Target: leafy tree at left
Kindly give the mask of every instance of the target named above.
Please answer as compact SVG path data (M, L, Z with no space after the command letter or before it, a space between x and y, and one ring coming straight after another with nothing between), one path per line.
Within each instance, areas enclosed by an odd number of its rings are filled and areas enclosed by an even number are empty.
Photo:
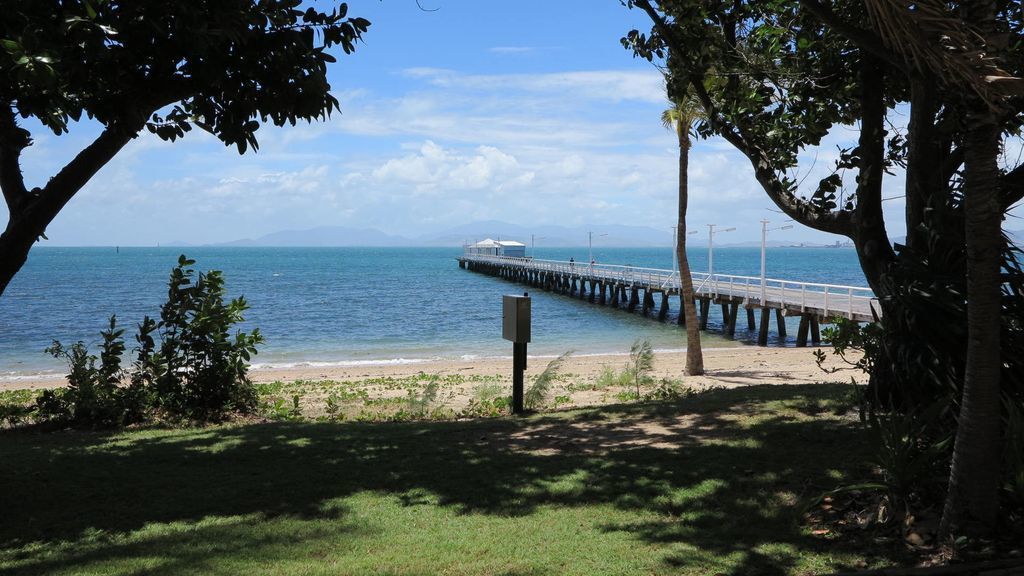
M345 2L327 11L300 7L302 0L218 0L214 2L150 0L8 0L0 14L0 186L10 216L0 238L0 295L24 263L33 244L44 236L47 226L71 198L132 139L145 129L164 140L175 141L197 126L242 152L258 146L256 131L267 121L277 126L326 118L339 107L327 80L327 64L336 61L329 51L335 46L350 54L370 24L366 19L348 16ZM101 125L103 131L42 186L29 187L21 171L22 152L32 144L32 134L18 123L31 117L59 136L85 116Z

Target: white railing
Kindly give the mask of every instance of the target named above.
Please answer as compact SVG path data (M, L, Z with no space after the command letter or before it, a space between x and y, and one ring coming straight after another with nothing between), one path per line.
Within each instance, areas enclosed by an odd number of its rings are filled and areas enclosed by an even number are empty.
M859 315L872 316L872 302L877 300L870 288L854 286L795 281L725 274L692 273L695 296L727 296L740 297L751 303L764 306L798 306L801 312L810 309L818 310L824 316L845 315L849 318ZM536 271L543 271L582 276L599 280L659 287L663 289L679 289L679 273L672 270L620 265L481 255L464 255L460 259L485 262L516 265Z

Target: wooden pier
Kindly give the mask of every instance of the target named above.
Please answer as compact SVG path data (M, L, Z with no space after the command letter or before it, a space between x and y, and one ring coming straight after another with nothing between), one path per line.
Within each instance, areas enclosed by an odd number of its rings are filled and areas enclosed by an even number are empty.
M786 338L786 316L798 316L800 320L796 338L797 347L820 343L820 324L832 322L838 316L861 322L873 321L881 313L873 294L869 288L792 281L721 274L693 273L693 285L701 330L707 330L709 313L713 305L721 307L724 333L728 337L734 337L740 308L744 309L749 332L757 331L757 343L766 346L772 323L781 341ZM458 260L460 268L490 275L598 304L633 312L639 310L641 314L664 321L669 317L671 296L679 296L679 273L670 270L603 264L595 264L484 255L462 255ZM685 317L678 313L677 322L683 325Z

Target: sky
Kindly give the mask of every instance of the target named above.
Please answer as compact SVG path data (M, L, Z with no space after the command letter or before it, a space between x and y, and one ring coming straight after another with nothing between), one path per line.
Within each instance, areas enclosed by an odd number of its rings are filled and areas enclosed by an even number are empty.
M257 132L261 150L241 155L198 129L174 144L146 133L135 139L79 192L47 230L48 245L150 245L175 242L202 244L252 238L277 231L325 226L367 227L411 238L475 221L498 220L526 226L556 224L600 229L601 224L628 224L664 229L669 240L676 213L678 148L674 134L660 125L660 114L667 107L660 71L621 47L619 39L633 28L650 29L642 12L626 10L617 0L420 0L421 10L414 0L351 0L348 13L372 21L364 43L351 55L338 54L328 76L342 110L326 121L279 129L266 125ZM720 138L696 143L690 157L688 226L693 229L709 224L736 228L723 243L760 240L761 219L787 224L754 179L749 162ZM22 157L28 185L41 185L98 134L98 126L84 121L60 138L27 121L36 143ZM805 151L797 176L808 188L826 171L838 145L850 145L856 135L853 127L838 127L817 150ZM832 242L840 238L799 226L775 233L780 240ZM885 203L890 236L902 235L903 200L898 197ZM887 179L885 197L901 195L902 173ZM894 114L893 123L906 125L905 114ZM1008 229L1024 228L1019 217Z

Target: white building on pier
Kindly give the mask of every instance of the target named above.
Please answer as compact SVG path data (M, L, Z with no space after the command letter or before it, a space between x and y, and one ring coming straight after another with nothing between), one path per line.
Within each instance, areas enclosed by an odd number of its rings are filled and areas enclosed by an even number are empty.
M514 241L503 241L487 238L487 239L471 244L464 245L464 254L468 256L493 256L521 258L526 257L526 244Z

